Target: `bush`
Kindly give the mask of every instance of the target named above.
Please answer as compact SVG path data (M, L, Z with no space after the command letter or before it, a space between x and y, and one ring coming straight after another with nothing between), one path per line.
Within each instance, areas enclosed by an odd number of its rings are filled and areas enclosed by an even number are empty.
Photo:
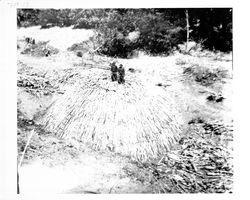
M116 57L128 58L132 55L134 50L141 50L145 51L145 52L153 55L168 54L172 52L175 46L177 48L178 43L183 41L182 37L180 36L179 35L182 30L180 28L177 30L178 34L176 34L175 30L166 31L165 33L159 33L154 30L140 33L139 39L135 41L131 41L122 34L118 32L117 32L113 35L108 36L101 49L101 53L111 56Z
M94 35L94 37L91 37L89 40L80 42L81 43L76 43L72 45L72 46L67 49L69 51L75 52L77 54L78 52L82 52L83 54L88 52L91 51L95 50L98 45L98 41L97 40Z
M27 27L37 25L39 25L39 20L38 16L40 12L40 10L36 9L17 9L17 26L22 27Z
M134 50L141 50L153 55L168 54L172 52L175 47L177 48L179 43L183 43L184 39L185 30L179 26L174 25L160 15L153 14L154 10L149 9L143 10L145 9L135 10L129 9L125 11L118 9L113 11L106 22L102 24L98 27L99 32L103 33L103 40L104 42L101 49L101 53L110 56L117 57L128 58L132 55ZM134 33L135 37L131 38Z
M66 50L71 51L78 53L76 52L80 51L85 53L88 52L90 47L89 42L85 41L82 42L73 44L73 45Z
M113 37L107 38L107 39L101 47L99 51L101 53L110 56L114 57L127 58L131 56L133 52L133 51L136 47L136 44L132 42L129 41L129 40L122 36L121 39L119 36L115 35Z
M96 23L91 22L85 19L82 19L78 21L73 27L73 28L78 29L91 29L95 28Z
M227 72L218 68L213 70L202 66L197 65L199 64L195 64L193 65L188 67L184 69L183 73L189 75L197 82L204 86L210 86L216 82L222 80L222 79L227 77Z

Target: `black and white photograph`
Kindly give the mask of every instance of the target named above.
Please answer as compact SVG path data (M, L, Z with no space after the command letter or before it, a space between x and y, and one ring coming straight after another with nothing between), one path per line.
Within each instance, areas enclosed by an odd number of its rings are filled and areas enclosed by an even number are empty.
M217 194L221 193L229 195L235 194L235 148L238 144L235 140L235 115L233 108L235 65L233 61L233 23L234 7L167 7L112 7L101 8L65 7L61 8L53 7L27 6L23 5L14 7L15 31L12 41L15 53L13 70L14 74L15 97L16 107L11 106L15 111L13 125L8 133L14 135L11 141L16 144L15 156L9 155L17 164L12 168L16 195L36 195L79 194L83 195L102 194ZM3 114L8 115L6 105ZM6 87L13 89L5 80Z
M232 86L233 73L232 54L232 8L121 8L107 9L17 9L17 97L18 193L87 194L159 193L232 193L233 185L233 145Z

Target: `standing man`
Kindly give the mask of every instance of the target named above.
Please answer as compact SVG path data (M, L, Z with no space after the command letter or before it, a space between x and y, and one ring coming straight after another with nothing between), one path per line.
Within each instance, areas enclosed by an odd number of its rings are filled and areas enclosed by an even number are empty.
M118 69L118 83L120 84L124 84L125 82L125 78L124 80L125 74L125 70L122 64L121 63Z
M115 62L111 63L111 80L113 81L117 81L117 74L118 70Z

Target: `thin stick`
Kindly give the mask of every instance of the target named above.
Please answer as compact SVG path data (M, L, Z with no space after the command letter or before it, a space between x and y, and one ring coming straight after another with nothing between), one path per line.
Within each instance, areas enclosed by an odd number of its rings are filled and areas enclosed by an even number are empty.
M25 153L32 137L34 133L34 129L32 130L27 142L23 152L22 151L22 155L17 168L17 194L20 194L19 178L19 169L21 166L22 162L24 158Z
M18 168L20 168L23 160L24 158L25 153L29 144L32 137L34 133L34 130L32 130L30 135L29 136L28 140L25 147L23 153L22 151L22 155L18 165Z

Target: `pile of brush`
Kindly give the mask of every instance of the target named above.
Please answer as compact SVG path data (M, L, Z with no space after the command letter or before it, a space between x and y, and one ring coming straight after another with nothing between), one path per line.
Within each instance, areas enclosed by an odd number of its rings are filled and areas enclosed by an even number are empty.
M183 74L190 76L190 78L202 85L205 86L209 86L213 85L216 81L220 81L227 77L228 76L228 72L219 68L213 69L208 68L204 66L202 66L198 64L193 64L188 67L184 68Z
M57 91L58 88L56 88L52 85L50 81L45 79L34 76L20 75L18 76L17 85L19 87L21 87L25 89L25 91L33 95L37 96L50 95L56 91Z
M109 70L93 68L88 70L83 70L80 79L59 98L48 110L40 122L49 131L62 138L74 137L81 140L96 149L104 149L122 154L141 161L159 157L168 151L179 139L183 123L181 114L179 112L171 95L163 91L163 89L152 84L139 74L130 73L126 73L125 80L125 84L120 84L111 81Z
M22 51L21 50L21 54L26 54L37 57L43 57L59 53L59 50L50 45L48 45L48 41L40 41L35 44L30 44L26 45Z
M80 74L79 70L74 68L56 70L50 69L52 70L44 70L36 68L31 67L21 62L18 62L18 67L17 86L24 89L27 92L38 97L46 95L51 95L55 93L63 94L65 91L64 86L72 85L75 83L75 79L79 78Z
M169 152L165 155L157 162L144 164L140 163L141 168L146 169L151 177L149 181L153 182L156 192L165 193L232 193L233 177L233 166L232 149L229 148L230 145L226 146L220 145L217 143L215 138L208 139L199 133L199 129L193 129L185 136L179 140L179 146L176 150ZM230 130L227 130L227 135L225 135L229 141L233 133L229 134ZM226 134L224 129L220 130ZM216 134L212 137L219 137Z

